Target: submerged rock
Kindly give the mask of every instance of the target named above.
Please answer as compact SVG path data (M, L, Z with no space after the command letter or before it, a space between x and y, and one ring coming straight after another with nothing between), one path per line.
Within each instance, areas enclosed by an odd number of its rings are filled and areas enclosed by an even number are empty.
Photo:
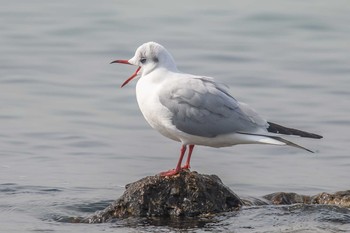
M350 208L350 190L346 190L348 191L340 191L333 194L325 193L321 193L312 197L311 202L311 204L319 204L336 205L342 207Z
M300 203L305 204L315 204L332 205L336 205L340 207L350 208L350 190L346 190L348 191L340 191L333 194L326 193L322 193L312 196L300 195L295 193L291 193L279 192L270 194L263 197L271 202L271 204L278 205L283 205Z
M305 203L303 204L310 203L311 196L301 195L300 195L296 193L276 192L278 193L274 193L266 195L263 198L270 201L272 205L288 205L300 203Z
M126 186L126 190L122 196L112 204L104 210L85 220L91 223L96 223L109 221L115 218L138 217L174 217L183 216L188 217L208 215L221 212L225 212L239 209L243 204L242 200L232 191L222 183L222 181L215 175L203 175L196 172L191 172L185 170L177 175L169 177L153 176L146 177L140 180Z

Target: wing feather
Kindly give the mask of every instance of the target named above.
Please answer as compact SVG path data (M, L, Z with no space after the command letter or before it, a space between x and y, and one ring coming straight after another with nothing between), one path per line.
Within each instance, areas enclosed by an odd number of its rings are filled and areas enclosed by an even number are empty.
M215 82L212 78L193 76L187 77L179 78L175 85L165 85L161 91L159 97L160 102L172 113L172 123L180 130L189 134L204 137L215 137L219 135L240 132L255 132L259 129L267 127L267 122L260 117L254 110L250 109L247 105L240 103L228 93L228 89L225 85Z

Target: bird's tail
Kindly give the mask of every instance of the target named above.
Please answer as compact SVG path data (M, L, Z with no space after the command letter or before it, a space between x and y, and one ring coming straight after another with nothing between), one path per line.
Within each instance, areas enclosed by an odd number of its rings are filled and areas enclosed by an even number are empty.
M268 132L280 134L291 135L295 135L297 136L310 138L319 139L323 138L323 136L312 133L307 132L292 128L285 127L277 124L276 123L268 122L269 126L268 129L267 127Z
M276 136L266 136L268 137L283 143L286 145L287 145L301 149L305 150L309 152L313 153L315 152L311 150L297 144L292 142L280 137Z
M251 142L264 144L277 145L286 145L301 149L305 150L309 152L313 153L315 152L311 150L292 142L278 136L270 135L259 134L249 133L239 132L239 134L247 135L250 138L247 140L251 140Z

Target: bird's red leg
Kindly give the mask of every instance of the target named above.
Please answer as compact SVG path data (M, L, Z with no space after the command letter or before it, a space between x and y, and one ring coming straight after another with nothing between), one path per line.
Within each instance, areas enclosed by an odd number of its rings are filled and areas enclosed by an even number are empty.
M184 166L183 165L182 169L190 169L190 163L192 152L194 148L194 145L189 145L189 150L186 162Z
M182 161L185 153L186 151L186 145L182 145L181 150L181 151L178 163L175 169L170 170L165 172L161 172L160 175L163 176L171 176L176 174L180 172L181 168Z

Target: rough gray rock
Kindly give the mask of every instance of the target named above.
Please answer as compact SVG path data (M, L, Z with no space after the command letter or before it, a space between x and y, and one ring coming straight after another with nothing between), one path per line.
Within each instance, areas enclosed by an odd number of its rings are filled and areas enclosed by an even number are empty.
M312 196L301 195L294 193L279 192L266 195L261 198L249 197L242 199L222 183L220 179L215 175L205 175L185 170L174 176L169 177L153 176L146 177L140 180L126 186L126 190L122 196L105 209L87 218L70 218L69 222L98 223L105 222L117 219L122 219L130 217L152 217L152 219L160 219L175 220L179 217L209 217L217 213L237 210L244 205L248 206L257 205L287 205L299 203L302 204L313 204L336 205L340 207L350 208L350 190L346 191L337 192L333 194L323 193Z
M309 196L304 195L300 195L296 193L276 192L278 193L274 193L266 195L263 198L270 201L271 203L269 204L278 205L289 205L298 203L302 203L306 204L311 202L310 201L311 197Z
M342 207L350 208L350 190L346 190L348 191L340 191L333 194L325 193L323 193L313 196L311 202L313 204L319 204L336 205Z
M348 191L340 191L333 194L326 193L322 193L312 196L300 195L295 193L291 193L279 192L270 194L263 197L264 198L272 202L270 204L279 205L294 204L298 203L309 204L314 204L333 205L340 206L338 207L350 208L350 190L346 190Z
M221 180L215 175L203 175L196 172L191 172L185 170L177 175L169 177L153 176L149 176L126 186L126 190L122 196L112 204L104 210L85 220L85 222L96 223L109 221L115 218L138 217L175 217L182 216L186 217L211 215L215 213L231 211L239 209L243 204L240 198L221 182Z

